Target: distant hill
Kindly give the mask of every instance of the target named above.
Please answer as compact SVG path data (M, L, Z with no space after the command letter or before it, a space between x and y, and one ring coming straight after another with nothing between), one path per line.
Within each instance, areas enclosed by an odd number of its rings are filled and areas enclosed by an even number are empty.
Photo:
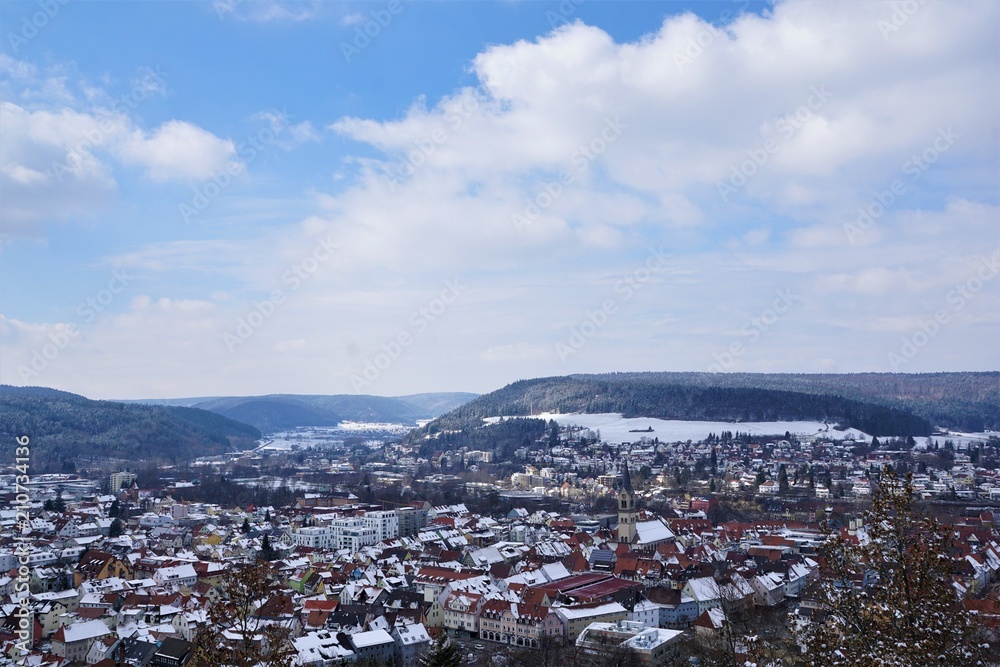
M664 419L742 421L814 420L831 422L879 436L929 435L934 427L976 431L1000 428L1000 373L876 374L730 374L649 372L551 377L519 381L473 400L408 435L409 440L421 440L429 434L454 446L475 446L492 427L482 428L482 418L507 415L522 416L548 411L592 413L621 413L627 417L652 417Z
M266 434L301 426L334 426L343 421L387 422L416 425L417 421L435 418L475 398L476 394L454 392L450 393L428 393L397 397L385 397L365 395L305 395L279 394L251 397L223 397L188 399L157 399L140 402L158 404L186 405L210 411L255 426Z
M257 428L208 411L187 407L142 405L108 401L94 401L78 395L47 388L0 386L0 450L12 461L15 437L26 435L30 438L32 468L35 472L66 470L74 460L92 458L173 462L240 449L252 448L262 435Z
M600 378L695 387L741 389L754 388L822 395L831 395L898 409L921 417L936 427L967 431L1000 430L1000 371L981 372L952 372L911 374L889 373L813 374L773 374L739 373L728 374L655 372L651 373L622 373L576 377Z

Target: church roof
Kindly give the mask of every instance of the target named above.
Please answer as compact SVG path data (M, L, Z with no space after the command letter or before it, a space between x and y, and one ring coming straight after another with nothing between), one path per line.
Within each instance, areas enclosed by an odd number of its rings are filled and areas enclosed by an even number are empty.
M624 462L623 475L623 490L630 495L633 495L633 491L628 465L627 458Z

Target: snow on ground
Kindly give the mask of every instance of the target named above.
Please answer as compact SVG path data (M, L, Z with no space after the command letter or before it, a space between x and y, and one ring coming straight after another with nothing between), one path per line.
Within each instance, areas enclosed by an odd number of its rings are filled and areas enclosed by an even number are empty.
M801 437L827 437L831 439L843 439L870 440L871 436L856 429L834 430L832 425L814 421L740 422L667 420L652 418L624 418L620 413L576 414L543 413L531 417L539 419L554 420L561 426L573 425L600 431L602 441L610 443L637 442L644 437L648 439L658 438L662 442L701 441L711 433L718 434L723 431L736 431L758 435L783 435L786 431ZM498 421L499 416L485 419L489 424ZM631 432L644 430L651 427L653 432Z
M958 450L968 449L970 445L974 448L978 445L987 442L990 436L997 436L996 432L987 432L983 433L973 433L949 432L942 434L936 434L929 437L915 437L916 448L921 449L928 449L929 443L936 442L939 446L943 446L946 440L951 440Z

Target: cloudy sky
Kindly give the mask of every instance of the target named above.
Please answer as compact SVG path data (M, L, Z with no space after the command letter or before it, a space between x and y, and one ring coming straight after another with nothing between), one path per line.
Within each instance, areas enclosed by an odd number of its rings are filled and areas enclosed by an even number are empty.
M427 391L488 391L520 378L583 372L647 370L819 372L985 370L1000 369L1000 76L1000 6L995 2L583 2L292 2L237 0L209 2L35 2L0 4L0 382L57 387L102 399L286 392L400 394Z

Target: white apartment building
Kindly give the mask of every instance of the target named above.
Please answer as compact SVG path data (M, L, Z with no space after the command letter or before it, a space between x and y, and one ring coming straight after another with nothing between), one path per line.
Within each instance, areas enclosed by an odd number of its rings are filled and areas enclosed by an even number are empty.
M364 521L366 526L376 531L377 541L390 540L399 536L399 520L397 512L393 509L388 511L369 511L364 514Z
M378 542L377 534L375 529L367 526L363 518L352 517L334 520L331 525L336 549L347 549L353 551L359 551L362 547L372 545Z
M332 549L336 548L336 544L333 530L331 526L310 526L299 529L291 535L293 543L298 546L320 549Z
M136 479L136 475L137 474L125 471L117 472L110 475L110 489L112 493L116 493L124 486L128 489Z

